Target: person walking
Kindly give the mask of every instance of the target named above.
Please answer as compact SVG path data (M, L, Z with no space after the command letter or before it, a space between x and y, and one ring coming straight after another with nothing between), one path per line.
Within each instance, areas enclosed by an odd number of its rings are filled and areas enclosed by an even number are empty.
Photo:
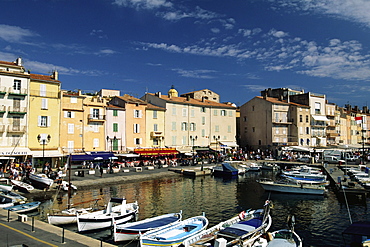
M103 168L101 164L99 169L100 171L100 177L102 177L103 173Z

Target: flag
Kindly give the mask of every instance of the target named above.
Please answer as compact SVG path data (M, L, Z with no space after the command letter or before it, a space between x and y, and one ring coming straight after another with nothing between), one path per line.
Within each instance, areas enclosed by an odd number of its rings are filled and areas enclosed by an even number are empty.
M362 116L358 117L355 117L356 124L361 124L362 122Z

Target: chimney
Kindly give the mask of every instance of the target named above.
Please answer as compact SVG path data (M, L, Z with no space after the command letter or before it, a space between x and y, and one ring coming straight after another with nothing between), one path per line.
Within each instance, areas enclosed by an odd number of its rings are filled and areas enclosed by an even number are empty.
M18 57L15 62L17 66L22 66L22 58L20 57Z
M156 92L155 95L156 96L160 98L161 96L161 92Z
M188 93L186 96L186 100L189 101L190 101L190 95Z
M54 70L52 74L51 78L55 80L58 80L58 71L56 70Z
M363 113L369 113L369 111L368 106L363 106Z

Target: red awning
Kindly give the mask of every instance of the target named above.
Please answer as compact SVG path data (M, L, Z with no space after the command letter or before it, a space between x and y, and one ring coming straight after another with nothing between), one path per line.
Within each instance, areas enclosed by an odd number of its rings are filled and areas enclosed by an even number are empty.
M178 151L174 148L144 148L140 149L134 149L134 153L136 153L142 156L160 156L173 155L178 154Z

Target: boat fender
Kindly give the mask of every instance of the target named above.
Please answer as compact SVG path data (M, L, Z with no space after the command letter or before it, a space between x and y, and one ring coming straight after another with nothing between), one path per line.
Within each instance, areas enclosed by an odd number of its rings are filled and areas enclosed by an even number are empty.
M246 215L246 213L247 212L243 211L239 213L239 219L241 220L245 219Z

